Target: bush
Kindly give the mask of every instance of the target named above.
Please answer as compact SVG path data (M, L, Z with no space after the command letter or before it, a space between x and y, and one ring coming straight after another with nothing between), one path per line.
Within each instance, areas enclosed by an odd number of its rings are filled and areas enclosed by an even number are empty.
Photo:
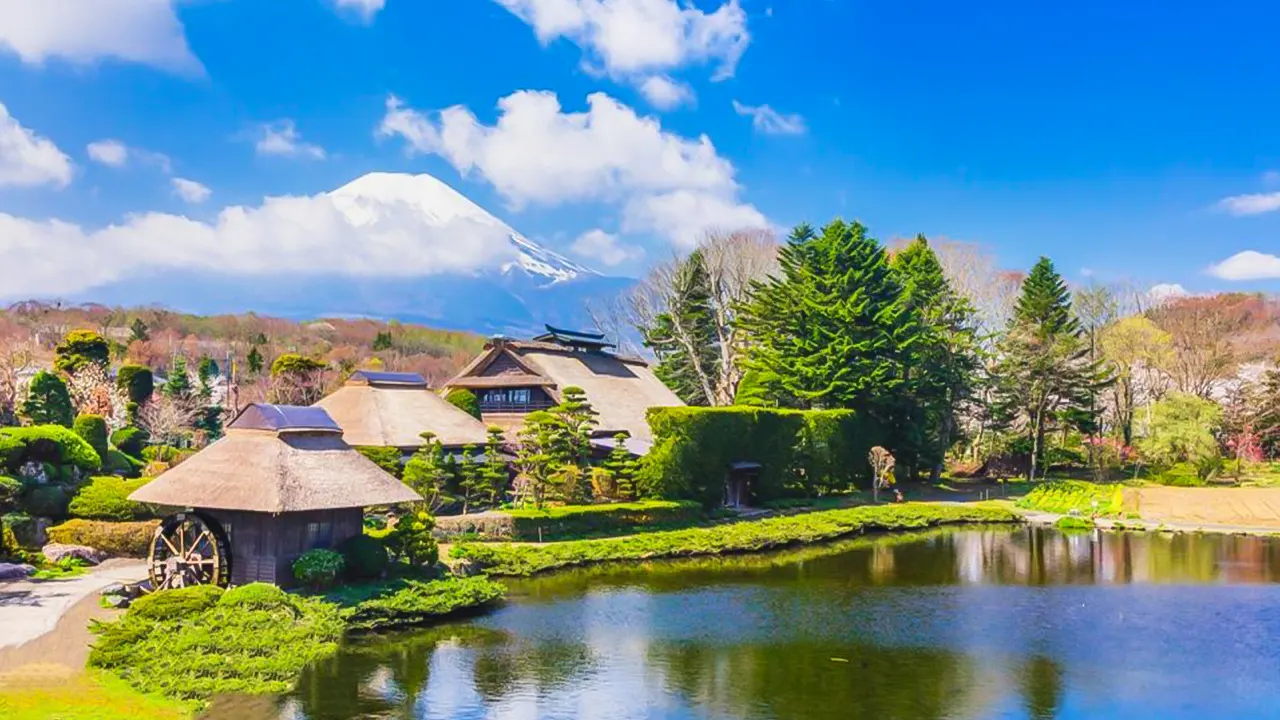
M0 561L10 561L19 557L22 550L21 546L12 528L7 524L0 525Z
M178 448L166 445L152 445L143 449L142 457L147 463L158 462L165 463L171 467L176 465L195 454L195 450L182 448Z
M359 579L371 579L381 577L389 563L388 554L384 543L378 539L365 535L359 535L347 539L339 545L338 549L344 560L347 574L351 577Z
M103 551L112 556L144 557L148 555L155 530L160 525L158 520L131 522L112 522L74 519L48 529L49 542L68 544L86 545Z
M403 471L401 460L402 455L400 450L390 447L358 446L354 448L386 472L398 478L402 477Z
M154 393L154 375L148 367L135 364L124 364L118 369L116 379L117 387L126 394L130 402L140 405L148 401Z
M1096 526L1094 521L1088 518L1066 516L1058 519L1055 523L1055 527L1060 530L1093 530Z
M280 604L285 601L285 592L277 586L264 583L253 583L228 590L219 598L218 603L225 606L247 608L266 609Z
M130 478L137 478L145 467L143 461L130 456L119 450L113 448L108 451L104 469L114 474Z
M55 425L68 428L73 424L74 410L67 385L58 375L45 371L40 371L33 378L28 387L28 393L20 408L20 413L32 423L38 425Z
M110 361L110 343L100 334L91 330L71 330L55 348L54 366L58 371L71 375L91 364L100 365L105 371Z
M58 425L40 425L26 427L0 428L0 444L8 447L2 452L7 459L4 469L13 475L20 466L28 462L49 463L56 466L71 466L85 473L98 472L102 466L102 460L92 446L72 430ZM11 445L15 442L21 445L21 450L14 450Z
M58 518L66 517L70 500L70 496L62 486L54 484L42 484L29 487L21 498L21 507L23 511L31 515Z
M468 389L464 388L454 388L449 390L445 397L446 401L453 405L459 409L477 419L481 419L481 413L479 401L474 393Z
M1163 485L1177 487L1198 487L1206 485L1205 480L1197 466L1191 463L1178 463L1169 468L1152 476L1152 481Z
M159 620L169 620L188 617L196 613L212 607L217 604L225 592L221 587L210 585L198 585L190 587L156 592L139 598L130 605L129 616L136 618Z
M761 466L758 478L752 484L753 501L763 502L791 496L810 497L859 485L870 488L871 473L867 460L868 450L878 443L878 426L862 421L852 410L805 411L739 407L668 407L650 409L646 415L654 437L653 447L641 462L635 479L642 496L691 499L710 507L722 503L725 480L733 462L755 462Z
M142 458L144 449L150 440L149 434L145 429L134 426L125 426L111 434L110 441L118 450L134 458Z
M129 520L146 517L152 514L148 506L128 500L130 494L150 482L153 478L143 478L135 480L127 480L114 476L94 477L90 482L79 490L68 506L71 517L92 519L115 520Z
M622 534L646 527L694 523L703 518L702 505L693 501L671 501L656 500L602 505L548 507L541 509L524 509L487 513L479 520L464 515L437 517L436 535L443 537L474 534L497 539L530 540L545 540L594 534Z
M349 608L345 614L348 625L356 630L382 630L423 624L457 612L483 606L505 596L505 586L484 577L466 578L451 578L427 582L413 581L395 581L382 586L354 587L337 592L329 598Z
M24 443L8 435L0 434L0 471L5 471L14 472L21 464L21 459L26 449Z
M1117 484L1102 484L1082 481L1065 480L1040 483L1025 496L1015 503L1018 507L1050 513L1067 514L1074 511L1087 514L1094 513L1094 502L1097 501L1097 514L1104 516L1115 516L1121 514L1123 505L1122 487Z
M343 573L345 562L342 555L331 550L321 549L311 549L301 556L292 564L294 578L306 586L317 589L331 587Z
M21 481L12 477L0 475L0 508L5 508L14 506L17 502L23 490L23 485Z
M108 443L108 431L105 419L100 415L83 414L76 417L73 426L73 431L87 442L94 449L101 461L107 457Z

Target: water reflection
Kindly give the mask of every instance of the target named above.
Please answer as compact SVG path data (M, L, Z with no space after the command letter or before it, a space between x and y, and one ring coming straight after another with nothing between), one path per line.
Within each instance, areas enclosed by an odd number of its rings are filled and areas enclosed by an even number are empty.
M1280 553L1276 541L1248 537L1076 534L1018 527L946 531L856 540L765 556L702 559L578 570L512 583L512 601L491 615L430 630L364 639L308 671L293 695L271 701L221 698L209 716L241 720L351 720L357 718L663 718L955 720L966 718L1211 718L1272 716L1280 693L1279 586L1263 584L1280 578Z

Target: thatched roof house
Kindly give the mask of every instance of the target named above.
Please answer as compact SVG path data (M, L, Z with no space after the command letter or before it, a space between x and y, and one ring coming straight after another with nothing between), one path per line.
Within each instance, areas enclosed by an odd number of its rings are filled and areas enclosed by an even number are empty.
M227 541L231 582L240 583L260 581L284 584L291 582L291 563L307 549L335 547L348 538L362 533L363 507L421 501L422 497L345 443L342 430L322 408L250 404L227 426L226 435L132 494L132 501L190 509ZM180 532L170 546L181 545Z
M456 448L468 445L484 445L487 435L486 425L429 390L424 378L418 374L356 371L341 389L315 403L315 407L324 409L343 430L345 442L354 446L393 447L410 452L423 444L421 433L432 432L445 447Z
M656 377L643 359L615 354L600 334L561 330L547 326L547 332L528 342L495 337L487 343L482 353L446 384L446 388L461 387L473 390L477 394L484 422L507 428L517 428L529 412L549 407L559 402L561 388L579 386L599 416L598 436L607 436L626 431L639 442L652 439L645 415L649 407L683 405L682 401Z

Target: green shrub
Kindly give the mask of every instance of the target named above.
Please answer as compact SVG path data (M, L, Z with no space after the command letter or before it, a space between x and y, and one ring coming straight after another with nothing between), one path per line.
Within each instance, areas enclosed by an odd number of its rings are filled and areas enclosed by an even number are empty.
M101 460L107 458L108 442L108 431L105 418L98 415L83 414L76 417L73 426L73 431L87 442L94 450Z
M459 409L477 419L481 419L481 413L479 401L474 393L468 389L464 388L454 388L449 390L445 397L446 401L453 405Z
M226 606L263 609L278 605L285 601L285 592L277 586L264 583L254 583L227 590L218 600L219 604Z
M106 370L110 361L110 343L100 334L93 330L71 330L55 348L54 366L58 371L71 375L90 364L95 364Z
M124 477L135 478L139 475L145 466L144 462L128 455L117 449L113 448L108 451L104 469L110 472Z
M1187 462L1188 463L1178 463L1152 476L1151 481L1164 485L1178 487L1200 487L1206 484L1204 478L1195 464Z
M66 517L70 500L70 496L65 488L60 485L52 484L31 485L21 497L21 507L23 511L31 515L58 518Z
M337 548L344 560L347 574L351 577L359 579L371 579L380 577L386 569L389 561L387 550L383 542L378 539L363 534L349 538L341 543Z
M546 507L541 509L519 509L500 512L500 516L510 518L509 527L496 526L478 527L466 521L466 516L444 517L437 518L437 535L447 527L456 534L477 533L517 540L545 540L595 534L624 534L644 527L677 525L693 523L704 518L701 505L694 501L649 500L636 502L599 505Z
M452 547L451 557L469 559L491 575L527 575L561 567L601 562L754 552L798 544L808 544L871 531L911 530L956 523L989 523L1016 522L1017 515L1001 507L983 504L958 505L923 503L906 503L895 505L868 506L733 523L709 527L650 533L618 538L540 544L466 543Z
M100 470L102 466L101 458L90 444L70 429L57 425L36 425L38 426L0 428L0 443L7 444L15 442L23 446L19 452L9 448L4 453L8 460L5 469L14 474L20 466L28 462L49 463L55 466L71 466L86 474Z
M317 589L331 587L344 572L345 562L341 553L318 548L310 550L303 554L294 562L292 567L294 578L301 583L309 587Z
M1102 484L1083 481L1063 480L1037 484L1029 493L1015 503L1018 507L1050 513L1067 514L1074 511L1091 515L1094 511L1094 501L1097 502L1096 513L1102 516L1117 516L1123 512L1122 486L1115 484Z
M3 524L0 528L0 561L10 561L18 558L22 550L21 546L12 528L7 524Z
M764 502L790 496L815 496L856 486L870 486L869 449L878 443L878 427L847 410L817 411L782 410L750 407L667 407L650 409L646 415L655 440L652 448L639 465L636 481L642 496L691 499L709 507L721 504L725 479L733 462L752 462L761 465L759 475L752 485L753 501Z
M150 440L149 434L145 429L134 426L125 426L111 434L110 441L118 450L134 458L142 458L144 449Z
M116 379L117 387L126 394L129 401L140 405L148 401L154 393L154 376L151 370L147 367L135 364L124 364L118 369Z
M129 615L138 618L158 620L168 620L187 617L212 607L219 602L225 592L222 588L211 585L197 585L191 587L162 591L140 597L130 606Z
M195 454L195 450L164 445L153 445L143 448L142 457L146 462L159 462L175 466Z
M21 465L21 459L25 452L26 448L25 444L17 439L5 434L0 434L0 471L4 471L15 472L17 468Z
M55 425L67 428L71 427L74 417L74 410L66 383L57 375L47 371L39 371L33 378L28 387L28 393L20 408L20 414L36 425Z
M49 542L69 544L85 545L99 549L113 556L144 557L148 555L155 530L160 525L158 520L132 522L114 522L74 519L48 529Z
M10 529L15 535L20 545L27 547L34 547L39 545L37 534L37 527L34 518L26 513L12 512L4 515L0 520L6 528Z
M358 446L354 448L386 472L398 478L402 477L403 471L401 460L402 455L400 450L390 447Z
M0 508L5 508L12 507L18 500L23 490L23 485L21 481L12 477L0 475Z
M1092 530L1096 526L1093 520L1087 518L1070 516L1066 516L1058 519L1055 523L1055 527L1060 530Z
M149 483L153 478L129 480L114 476L93 477L88 484L80 488L70 503L69 512L72 517L91 519L112 520L129 520L146 517L151 514L150 508L145 505L128 500L128 495Z
M415 581L393 581L386 584L343 589L328 598L348 608L345 613L347 624L354 630L382 630L417 625L436 620L460 611L473 609L493 602L505 596L505 586L484 577L452 578L427 582Z

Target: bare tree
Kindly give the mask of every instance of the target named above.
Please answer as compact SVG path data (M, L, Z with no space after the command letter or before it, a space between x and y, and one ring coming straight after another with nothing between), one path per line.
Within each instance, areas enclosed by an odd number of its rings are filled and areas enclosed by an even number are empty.
M1149 313L1156 324L1170 334L1173 352L1168 371L1174 387L1180 392L1211 399L1216 385L1233 375L1238 364L1231 342L1232 336L1241 324L1241 319L1225 307L1223 297L1187 297L1156 307Z
M34 358L33 346L29 341L13 339L0 340L0 426L15 424L17 417L17 408L20 402L23 389L20 375L32 366Z
M952 287L973 304L981 338L990 340L1006 327L1021 289L1023 273L1000 268L994 254L980 244L944 239L930 240L930 246L937 256Z
M182 440L191 430L200 415L200 409L197 404L186 398L175 398L158 392L153 398L139 409L138 423L149 432L153 440L167 444L180 444Z
M91 363L76 371L68 380L68 390L77 414L91 414L103 417L109 428L114 431L128 424L128 397L107 375L106 371L99 365Z

